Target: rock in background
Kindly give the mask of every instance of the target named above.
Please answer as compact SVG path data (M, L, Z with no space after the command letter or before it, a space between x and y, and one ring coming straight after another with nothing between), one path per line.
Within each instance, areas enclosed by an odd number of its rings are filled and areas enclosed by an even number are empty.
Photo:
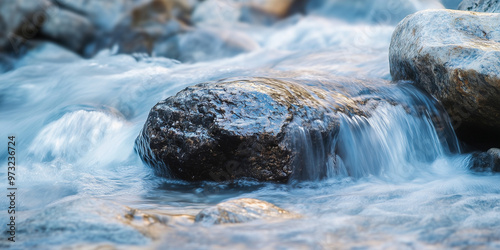
M8 50L13 50L17 52L23 49L22 45L26 40L35 38L38 34L41 27L46 19L46 10L52 6L52 3L48 0L41 1L0 1L0 28L3 32L0 32L0 52Z
M246 1L156 0L105 0L41 0L39 1L0 1L0 27L4 31L0 36L0 52L22 54L25 50L35 46L39 40L49 40L89 58L102 50L118 46L120 53L145 53L158 56L163 56L187 62L211 60L233 55L257 48L256 42L246 37L240 40L241 35L226 35L223 28L217 26L209 28L204 26L222 18L223 21L269 25L293 13L296 0L250 0ZM225 20L223 11L237 15L236 20ZM207 41L215 41L208 47L204 47ZM218 52L223 50L232 52L228 54Z
M486 148L500 144L500 24L500 14L485 14L459 11L443 10L430 10L416 13L405 18L397 27L393 34L390 49L390 67L393 80L413 80L414 84L428 92L441 102L450 116L459 136L465 141Z
M500 0L465 0L460 3L458 9L461 10L480 12L500 13Z

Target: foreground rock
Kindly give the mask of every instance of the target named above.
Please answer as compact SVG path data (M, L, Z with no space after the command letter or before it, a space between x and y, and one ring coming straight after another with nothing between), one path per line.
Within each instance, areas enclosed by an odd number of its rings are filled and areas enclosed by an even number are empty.
M191 181L229 181L245 178L261 181L286 182L290 179L320 179L335 170L340 157L347 157L348 153L336 147L340 125L343 120L356 115L360 120L370 116L379 105L384 104L384 108L400 104L409 115L423 116L425 111L432 116L444 114L430 108L434 105L410 86L401 89L384 81L364 81L339 77L330 77L328 82L313 80L282 80L266 78L247 78L200 84L183 90L176 95L158 103L152 109L141 133L136 140L136 150L141 158L156 171L157 175ZM447 124L434 124L445 141L450 130ZM448 121L443 117L432 117L433 121ZM376 175L377 168L372 168L365 170Z
M187 88L176 95L159 103L152 109L142 132L136 142L136 149L144 160L156 169L158 174L193 181L204 180L227 181L246 177L263 181L286 182L292 174L295 166L299 169L306 163L299 162L303 157L295 151L293 140L294 129L305 126L313 136L312 140L318 144L330 138L337 132L339 124L336 115L326 103L322 103L312 95L324 95L320 89L307 89L295 83L262 78L202 84Z
M195 222L200 222L210 224L239 223L243 223L259 219L298 218L299 215L292 213L267 202L255 199L243 198L242 199L232 200L220 203L213 207L205 209L196 215Z
M459 10L473 11L478 12L500 13L500 0L463 0L458 7Z
M440 101L449 114L458 133L468 143L492 144L500 142L500 79L500 15L446 10L431 10L419 12L404 19L397 27L393 35L390 48L390 67L393 80L413 80L416 85L425 90Z

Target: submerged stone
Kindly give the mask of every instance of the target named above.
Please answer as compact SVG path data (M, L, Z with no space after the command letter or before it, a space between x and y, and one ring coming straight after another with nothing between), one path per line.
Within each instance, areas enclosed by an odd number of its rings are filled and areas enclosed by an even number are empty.
M423 89L439 100L447 111L460 137L468 143L477 144L499 143L500 134L500 70L500 14L489 14L447 10L430 10L416 13L404 19L397 27L393 34L390 49L390 67L393 80L413 80L415 85Z
M260 219L297 218L300 216L278 207L268 202L255 199L245 198L241 199L231 200L217 204L215 207L206 208L196 215L195 222L200 222L210 224L239 223L242 223Z

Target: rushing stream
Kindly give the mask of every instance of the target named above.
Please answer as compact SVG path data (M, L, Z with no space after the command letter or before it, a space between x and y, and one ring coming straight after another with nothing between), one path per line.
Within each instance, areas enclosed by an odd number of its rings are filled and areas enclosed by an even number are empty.
M434 100L407 84L390 82L388 51L391 35L397 22L380 22L376 16L379 0L354 16L335 13L329 16L327 6L308 16L293 16L271 26L221 22L200 25L199 29L213 29L253 46L251 50L229 57L223 48L193 55L195 62L183 63L163 57L117 54L115 50L105 50L87 60L54 44L44 43L14 63L12 70L0 74L0 134L2 139L0 183L2 190L0 225L3 233L0 247L24 248L93 247L110 245L116 247L189 249L236 248L296 249L379 248L401 249L424 248L500 248L500 175L479 174L469 171L469 155L460 153L459 145L446 115ZM301 78L314 79L321 82L337 77L382 81L386 86L371 95L392 96L412 107L417 103L425 108L417 116L400 105L379 105L371 117L343 117L337 142L337 168L328 169L327 178L315 179L314 151L310 152L309 180L293 180L288 185L242 181L234 183L188 183L156 177L134 152L134 141L141 130L152 106L188 86L207 81L243 76ZM200 210L225 200L244 197L260 199L301 215L298 219L260 220L241 224L209 225L193 222L193 218ZM7 138L14 134L16 142L16 178L17 184L16 243L6 241L7 207ZM303 134L303 145L308 145L307 134ZM345 85L345 89L357 89L357 85Z

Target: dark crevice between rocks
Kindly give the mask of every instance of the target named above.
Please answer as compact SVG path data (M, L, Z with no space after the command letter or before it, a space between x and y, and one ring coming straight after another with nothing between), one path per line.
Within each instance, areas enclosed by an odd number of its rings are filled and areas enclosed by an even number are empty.
M485 151L491 148L500 148L500 131L493 129L476 126L467 124L462 124L456 131L457 136L462 143L462 148L465 153L476 151Z

